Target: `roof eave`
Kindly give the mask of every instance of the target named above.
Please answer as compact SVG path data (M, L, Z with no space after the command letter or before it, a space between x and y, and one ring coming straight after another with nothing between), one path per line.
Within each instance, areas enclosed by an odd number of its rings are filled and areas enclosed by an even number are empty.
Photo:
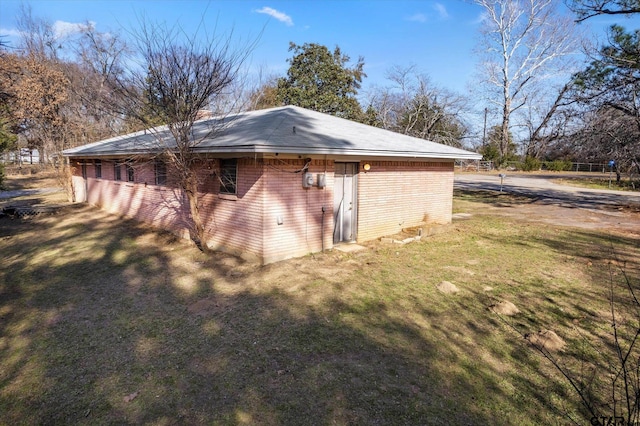
M467 159L478 160L482 159L482 155L461 150L458 152L435 152L413 151L378 150L356 149L340 149L330 148L302 147L280 146L282 147L262 146L253 145L238 149L238 147L219 147L214 151L207 151L203 148L203 152L212 152L229 154L234 152L249 153L272 154L280 153L283 154L302 154L325 155L343 156L364 157L393 157L439 159Z
M410 151L377 150L355 149L340 149L309 147L290 147L284 146L278 147L254 145L248 145L244 146L208 147L198 147L194 148L194 153L231 154L237 153L240 154L298 154L321 155L347 156L356 157L392 157L438 159L461 159L478 160L483 157L478 154L463 151L459 152L432 152ZM124 150L122 151L96 152L83 152L63 151L64 157L112 157L146 155L153 154L147 150L128 151Z
M133 156L147 156L159 153L161 151L153 152L146 150L137 150L135 151L120 151L98 152L73 152L63 151L62 154L65 157L92 157L90 158L99 157L110 157Z

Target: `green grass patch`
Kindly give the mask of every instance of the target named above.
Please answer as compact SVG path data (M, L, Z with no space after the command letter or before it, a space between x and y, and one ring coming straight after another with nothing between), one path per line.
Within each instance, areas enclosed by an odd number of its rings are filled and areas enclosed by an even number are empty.
M595 177L563 177L565 178L553 179L560 184L585 188L598 189L607 189L625 191L640 191L640 180L623 179L619 182L616 182L615 174L611 179L605 176Z

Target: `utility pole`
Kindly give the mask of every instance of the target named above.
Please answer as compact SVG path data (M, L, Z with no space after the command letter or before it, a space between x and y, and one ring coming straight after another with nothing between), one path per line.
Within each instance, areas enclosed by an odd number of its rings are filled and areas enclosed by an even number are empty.
M483 149L486 145L486 132L487 118L488 108L485 107L484 112L484 120L483 135L483 139L482 143L483 145Z

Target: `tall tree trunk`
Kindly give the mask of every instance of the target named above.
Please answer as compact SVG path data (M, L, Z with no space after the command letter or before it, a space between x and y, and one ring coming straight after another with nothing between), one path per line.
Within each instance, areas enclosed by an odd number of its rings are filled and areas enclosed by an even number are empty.
M501 34L502 46L502 72L503 106L503 113L499 148L500 154L499 163L499 167L501 167L505 164L509 148L509 130L512 98L511 95L511 81L509 73L510 66L508 52L508 46L506 41L505 34Z
M198 182L196 172L191 171L186 179L185 192L189 203L190 213L193 229L190 228L191 238L201 251L208 253L209 249L206 242L205 230L199 210Z
M511 101L510 97L508 95L505 90L505 96L503 108L503 116L501 128L500 147L500 167L505 163L508 156L509 150L509 140L510 142L509 128ZM505 89L508 90L508 87Z
M56 179L59 185L63 187L67 196L67 200L72 203L75 203L76 201L75 193L73 185L73 172L69 162L69 158L64 158L55 168Z

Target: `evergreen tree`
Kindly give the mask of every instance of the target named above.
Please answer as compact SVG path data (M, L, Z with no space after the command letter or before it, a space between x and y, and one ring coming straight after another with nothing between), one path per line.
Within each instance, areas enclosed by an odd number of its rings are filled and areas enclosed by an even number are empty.
M366 76L363 70L364 64L363 58L359 58L356 64L351 67L347 65L350 59L337 46L332 53L326 46L313 43L306 43L302 46L291 43L289 50L295 54L288 61L290 65L287 76L278 80L278 100L285 105L294 105L321 112L357 121L362 121L363 111L356 97L362 78Z

